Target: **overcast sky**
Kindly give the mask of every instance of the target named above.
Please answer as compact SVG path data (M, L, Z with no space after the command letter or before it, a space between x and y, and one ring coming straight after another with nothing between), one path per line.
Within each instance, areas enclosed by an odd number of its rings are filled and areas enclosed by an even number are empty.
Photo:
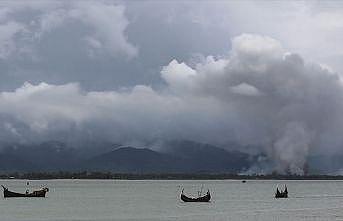
M280 171L290 168L293 172L302 173L302 168L309 154L335 155L343 152L343 138L340 132L343 128L343 91L341 74L343 70L343 4L338 1L328 2L245 1L61 1L0 1L0 140L4 142L32 142L57 139L73 143L90 140L103 140L126 143L152 142L163 139L186 139L218 145L229 149L233 141L247 147L244 151L266 154L274 163L275 169Z

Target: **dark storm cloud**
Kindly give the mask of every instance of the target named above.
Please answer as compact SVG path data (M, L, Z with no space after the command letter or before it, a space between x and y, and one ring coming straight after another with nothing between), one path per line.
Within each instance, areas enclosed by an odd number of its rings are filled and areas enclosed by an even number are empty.
M342 29L341 8L325 7L321 4L297 2L288 3L226 2L203 2L189 1L177 3L170 1L157 2L77 1L0 2L0 142L35 142L58 139L70 143L100 140L122 143L151 142L167 139L185 139L214 144L229 148L232 141L253 149L241 150L265 154L272 163L271 169L301 173L310 153L330 155L341 153L343 121L340 116L342 112L342 77L332 69L343 70L340 60L343 49L340 39ZM298 52L301 56L286 50ZM241 34L246 32L258 34Z
M194 20L191 13L192 5L188 3L176 4L172 2L131 2L125 3L114 1L36 1L32 2L12 2L2 3L0 13L0 33L0 67L3 71L0 89L15 89L26 81L37 83L42 81L57 84L79 81L83 88L95 90L112 89L124 86L133 86L137 84L152 84L156 86L163 84L159 74L160 68L173 58L187 60L198 54L204 54L225 53L229 48L229 38L228 29L212 25L206 26Z
M125 15L125 6L116 3L94 2L65 2L59 1L57 2L36 2L32 5L28 2L3 4L3 14L0 26L1 31L0 57L3 61L1 69L8 70L2 76L2 88L13 88L13 84L30 80L34 82L47 81L47 82L64 83L72 81L78 81L85 83L99 78L96 74L107 79L113 79L114 70L110 71L113 61L121 62L125 65L139 53L137 47L128 40L125 32L129 22Z
M124 86L133 86L137 84L150 84L155 88L164 83L159 74L161 66L173 59L195 62L207 55L226 55L230 48L230 38L246 32L271 36L282 41L286 48L300 53L310 60L327 64L339 71L343 70L340 60L343 50L340 41L342 23L340 18L342 7L332 7L328 4L294 2L290 3L242 2L225 2L187 1L183 2L163 1L124 2L116 1L5 1L0 4L0 64L1 74L0 89L7 90L17 88L26 81L36 83L45 82L55 84L62 84L70 82L79 82L83 88L93 90L109 90Z
M303 167L310 152L325 151L329 144L333 154L340 150L340 145L343 141L338 133L343 127L343 122L340 118L340 114L343 109L342 102L343 89L340 76L318 65L307 63L298 55L286 52L278 41L268 37L244 34L233 39L229 57L217 59L209 55L202 63L195 64L193 68L185 63L174 60L162 68L161 75L167 86L161 90L154 90L150 86L140 85L120 90L104 91L83 91L78 84L73 83L58 85L43 83L36 85L28 83L12 92L1 92L0 97L0 113L4 117L2 129L4 133L23 141L50 139L66 131L72 131L71 134L58 137L68 140L89 137L123 143L138 142L150 142L163 139L188 139L225 146L233 141L242 144L256 147L255 152L265 153L274 162L274 169L281 171L288 169L295 173L302 173ZM20 132L30 130L30 137ZM326 142L334 140L337 146Z

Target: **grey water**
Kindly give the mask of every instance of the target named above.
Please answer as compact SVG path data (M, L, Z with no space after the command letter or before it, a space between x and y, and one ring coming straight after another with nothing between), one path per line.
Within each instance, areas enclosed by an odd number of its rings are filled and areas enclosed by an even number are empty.
M187 221L232 220L262 221L277 220L312 220L343 220L343 181L256 181L248 180L245 184L238 180L221 180L199 181L171 180L148 180L138 181L116 180L40 180L38 181L30 181L30 188L38 188L43 185L50 187L46 198L0 198L0 220L14 220L37 221L41 220L56 221L70 221L97 220L101 221L120 220L141 220L152 221L157 220L168 221L183 220ZM181 190L185 187L185 193L196 196L198 191L203 185L203 192L210 188L213 200L209 203L185 203L180 201L179 196ZM26 180L0 180L1 184L6 185L10 190L25 192L26 188ZM285 183L289 189L289 199L274 199L274 193L276 186L283 187Z

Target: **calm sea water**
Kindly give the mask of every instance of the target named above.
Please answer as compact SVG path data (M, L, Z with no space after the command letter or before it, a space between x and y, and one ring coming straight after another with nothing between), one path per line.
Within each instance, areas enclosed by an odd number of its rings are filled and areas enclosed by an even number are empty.
M31 181L30 186L35 188L45 184L51 189L46 198L36 199L15 198L9 199L0 198L0 220L28 220L32 221L43 220L97 220L101 221L116 220L144 220L148 221L161 220L192 220L196 221L231 220L263 221L274 220L321 220L343 220L343 181L248 181L244 183L235 180L201 181L145 181L101 180L49 180L47 181ZM211 190L213 200L209 203L182 203L178 197L183 186L186 193L195 195L202 185ZM26 181L20 180L0 180L0 183L7 186L12 190L24 192ZM274 199L273 194L277 184L281 186L287 184L289 191L289 199Z

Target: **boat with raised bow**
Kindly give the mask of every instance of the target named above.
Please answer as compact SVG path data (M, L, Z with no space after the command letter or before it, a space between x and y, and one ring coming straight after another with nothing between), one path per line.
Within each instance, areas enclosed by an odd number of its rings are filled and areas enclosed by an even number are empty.
M275 194L275 198L288 198L288 190L286 184L285 187L284 191L279 191L278 187Z
M183 191L185 190L182 190L181 196L181 200L185 202L209 202L211 198L211 195L209 189L206 194L207 195L196 197L198 198L189 197L185 195Z
M1 185L3 188L3 190L4 198L17 197L45 197L47 192L49 191L49 188L45 187L41 189L37 190L34 191L30 193L28 192L24 193L20 193L9 191L5 186Z

